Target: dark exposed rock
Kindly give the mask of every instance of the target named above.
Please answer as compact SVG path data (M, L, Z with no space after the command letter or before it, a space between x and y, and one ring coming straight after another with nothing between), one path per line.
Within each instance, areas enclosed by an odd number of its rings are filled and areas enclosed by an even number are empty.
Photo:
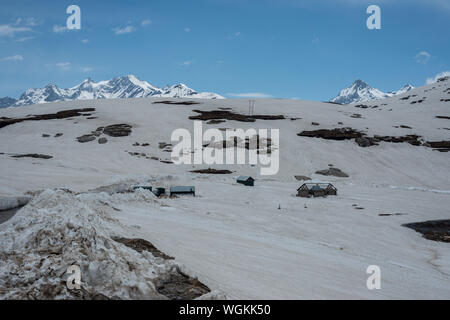
M101 144L106 144L108 140L104 137L102 137L98 139L98 143Z
M85 108L83 109L73 109L60 111L52 114L31 115L24 118L4 118L0 119L0 128L13 124L25 121L36 121L43 120L64 119L74 117L81 116L83 112L95 111L95 108Z
M225 120L211 120L206 123L208 124L217 124L225 122Z
M47 138L51 136L48 134L42 134L42 137Z
M355 141L360 147L369 147L377 144L373 139L366 137L359 137L361 138L356 138Z
M156 248L153 244L146 240L142 239L132 239L117 237L113 237L112 239L117 242L124 244L124 245L133 249L140 253L142 253L142 251L146 251L151 252L153 256L162 258L166 260L170 260L175 258L168 255L167 255Z
M317 122L312 122L311 125L316 126L321 125Z
M394 136L383 136L375 135L374 137L375 141L381 141L393 143L401 143L406 142L412 145L419 146L423 144L419 141L420 136L416 135L409 135L396 137Z
M24 158L28 157L28 158L45 159L49 159L53 158L52 156L41 154L18 154L10 156L13 158Z
M121 137L130 135L132 126L127 124L114 124L116 125L111 125L107 126L103 129L103 133L112 137Z
M97 138L94 135L90 134L88 135L84 135L76 138L78 142L83 143L89 142L94 140Z
M193 173L208 174L231 174L232 172L233 171L225 170L220 170L209 168L208 169L204 169L189 171Z
M310 131L304 131L298 134L298 136L309 137L320 138L330 140L348 140L358 138L363 136L363 134L353 129L349 128L337 128L335 129L322 129Z
M223 110L204 111L198 110L194 110L192 111L198 113L201 115L194 116L190 116L189 119L194 120L210 121L211 120L233 120L243 122L254 122L257 120L282 120L286 118L282 115L245 115Z
M57 135L56 133L54 137L60 137L64 134L62 133L57 133Z
M166 100L164 101L157 101L152 103L155 104L161 104L178 105L190 105L201 104L200 102L192 101L170 101Z
M424 238L435 241L446 242L450 243L450 220L435 220L433 221L429 221L403 224L404 227L410 228L422 234Z
M180 271L178 267L175 270L165 276L160 278L155 281L155 286L158 292L163 295L167 297L171 300L192 300L197 298L205 294L211 292L209 288L198 280L199 279L189 277Z
M430 146L429 147L433 148L438 151L445 152L449 152L450 150L450 141L430 141L426 144Z
M345 177L349 177L349 175L337 168L331 167L331 168L323 170L316 171L315 173L318 174L328 176Z
M159 149L163 149L167 147L172 146L172 144L167 143L163 142L159 142Z
M436 118L441 119L450 119L450 116L436 116Z
M294 176L297 181L304 181L311 180L311 178L306 176L299 175L295 175L297 176Z

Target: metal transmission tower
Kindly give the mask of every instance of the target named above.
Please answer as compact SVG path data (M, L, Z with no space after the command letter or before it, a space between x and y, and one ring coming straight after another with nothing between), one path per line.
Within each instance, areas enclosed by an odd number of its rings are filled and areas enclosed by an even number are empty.
M250 116L254 114L254 112L255 100L249 100L249 112L248 112Z

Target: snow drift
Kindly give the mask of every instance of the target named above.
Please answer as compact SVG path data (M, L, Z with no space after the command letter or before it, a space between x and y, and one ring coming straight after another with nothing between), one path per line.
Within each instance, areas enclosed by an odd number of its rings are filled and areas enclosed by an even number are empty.
M158 279L172 273L180 268L175 262L156 257L146 250L140 253L113 240L111 227L118 222L109 217L107 202L115 198L105 193L93 194L89 193L77 195L67 190L46 190L36 197L11 220L0 226L0 242L2 246L0 250L0 299L96 299L100 298L141 299L167 299L154 288ZM68 289L65 283L68 276L66 272L70 265L78 265L81 270L81 290L72 291ZM152 193L144 190L139 190L135 193L117 195L122 202L126 196L129 201L144 200L149 201L154 197ZM205 296L215 297L213 293Z

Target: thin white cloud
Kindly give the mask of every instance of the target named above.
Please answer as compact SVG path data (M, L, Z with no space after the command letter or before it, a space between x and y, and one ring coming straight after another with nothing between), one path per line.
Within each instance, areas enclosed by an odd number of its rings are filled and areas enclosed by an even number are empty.
M430 60L431 56L431 54L426 51L420 51L415 57L417 63L425 64Z
M250 92L248 93L228 93L227 95L232 97L241 98L271 98L272 96L268 94L255 92Z
M113 28L114 33L117 35L127 34L136 31L136 28L132 26L128 26L121 28L119 27Z
M54 25L53 28L53 32L56 33L63 33L69 30L68 29L68 28L64 26Z
M427 84L431 84L437 82L438 79L445 77L450 77L450 71L444 71L431 78L427 78L426 83Z
M18 42L23 42L34 39L34 37L23 37L16 40Z
M69 62L57 62L59 63L51 64L46 64L47 67L56 67L63 71L66 71L70 69L71 67L71 63Z
M89 43L89 40L88 39L84 39L80 41L85 44Z
M93 71L93 68L92 67L84 67L83 66L82 71L85 73Z
M145 19L147 20L143 20L141 23L141 27L142 25L143 27L151 24L153 22L149 19Z
M23 32L27 32L32 31L32 29L28 27L19 27L8 25L0 25L0 36L3 36L14 37L16 33Z
M35 18L31 17L26 19L25 24L27 26L33 27L38 25L41 23Z
M225 39L229 40L240 37L241 36L241 32L239 31L235 32L234 34L230 35L230 34L225 37Z
M191 60L187 60L189 61L184 61L178 65L182 66L188 66L192 65L193 61Z
M320 38L314 34L313 37L312 43L319 43L320 42Z
M20 61L24 60L23 56L19 55L13 55L15 56L11 56L5 57L1 59L0 60L1 61L12 61L12 62L16 61Z
M192 30L188 27L186 27L185 26L184 31L188 33L189 32Z

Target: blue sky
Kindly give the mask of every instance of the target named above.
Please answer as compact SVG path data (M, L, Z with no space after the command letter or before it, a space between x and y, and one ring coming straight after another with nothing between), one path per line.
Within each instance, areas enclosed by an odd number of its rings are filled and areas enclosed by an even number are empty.
M63 1L17 1L0 2L0 97L7 96L17 97L27 88L44 86L50 82L62 87L71 87L88 77L98 81L132 73L156 86L182 82L199 91L213 91L228 97L265 96L314 100L328 100L359 77L382 91L396 90L407 83L417 86L425 85L426 79L450 69L450 0L398 0L382 1L350 0L223 0L157 1L153 0L105 1ZM382 30L368 30L366 26L368 4L378 4L381 9ZM72 3L81 7L81 30L65 30L67 16L66 9Z

